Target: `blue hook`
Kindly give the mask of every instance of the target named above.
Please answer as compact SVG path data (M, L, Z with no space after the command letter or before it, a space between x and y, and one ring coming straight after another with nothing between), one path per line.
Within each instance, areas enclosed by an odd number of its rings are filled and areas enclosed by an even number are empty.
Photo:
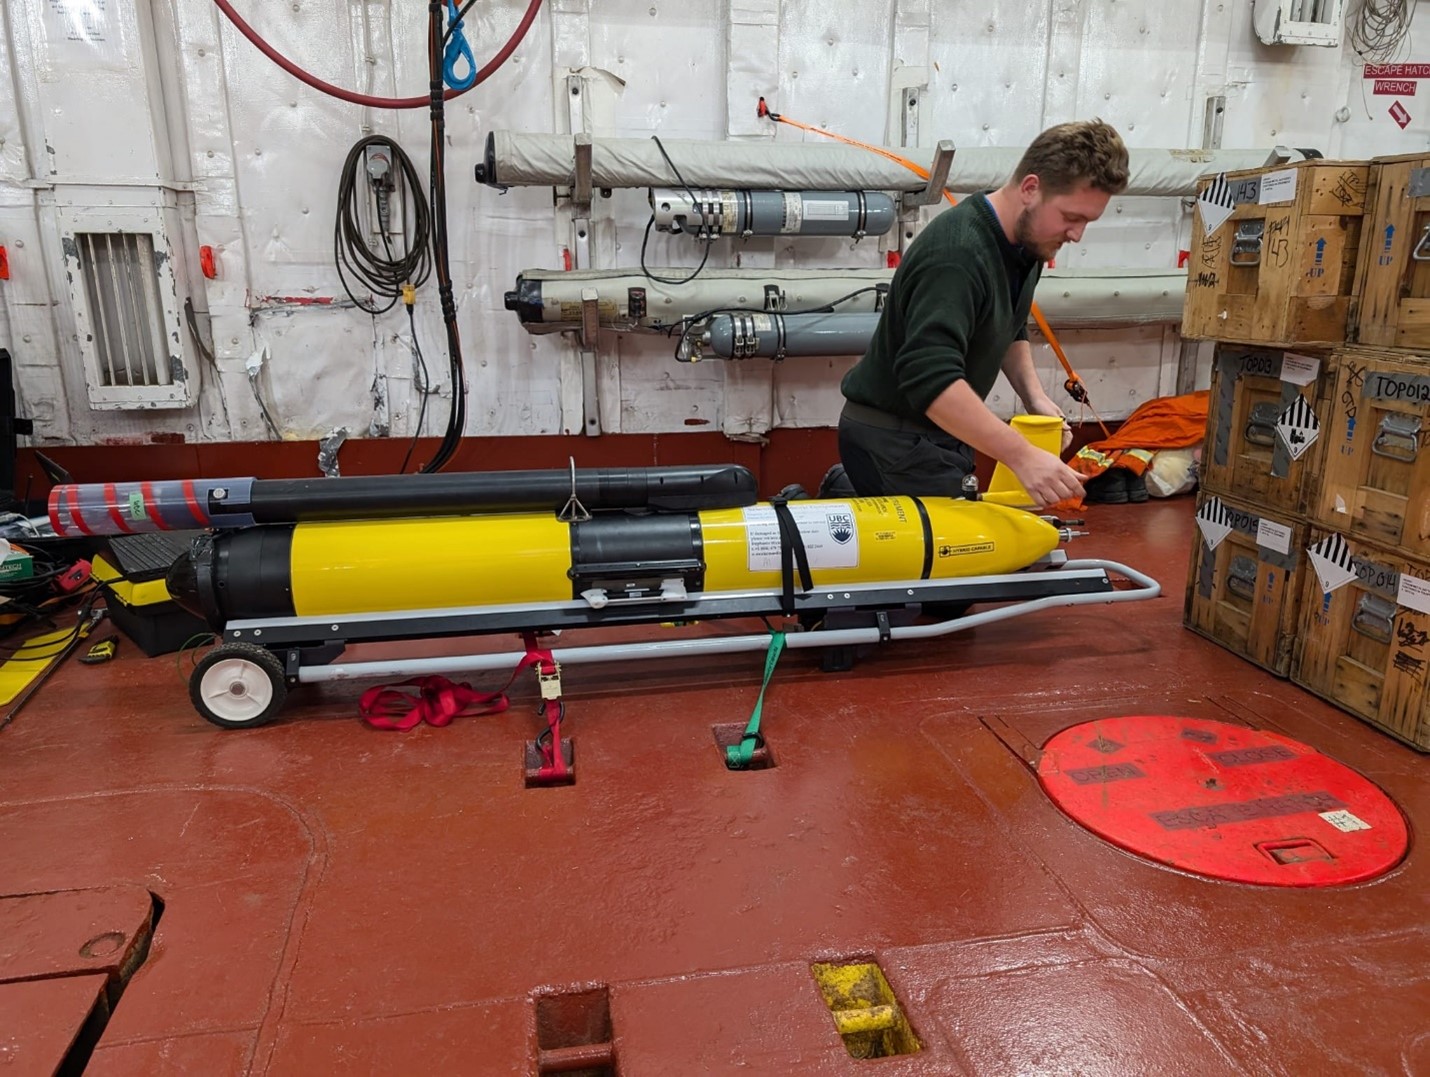
M448 0L449 38L445 49L443 71L444 80L450 88L460 91L468 89L475 84L477 71L471 49L462 31L463 20L459 17L455 0ZM460 60L466 60L468 71L464 77L459 77L455 71Z

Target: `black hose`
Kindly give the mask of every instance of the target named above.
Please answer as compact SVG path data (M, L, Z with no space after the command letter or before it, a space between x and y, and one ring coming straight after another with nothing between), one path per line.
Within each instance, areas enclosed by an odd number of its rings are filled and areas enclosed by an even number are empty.
M429 0L429 56L431 133L429 182L432 208L431 223L432 249L439 289L439 297L448 343L453 398L447 429L434 457L420 469L424 474L438 471L450 461L460 443L466 420L466 383L450 272L447 225L444 155L445 135L443 81L443 50L442 3L438 0Z
M387 136L375 135L363 138L353 145L343 166L338 191L334 233L335 260L345 291L358 307L371 314L383 313L395 306L405 283L420 287L432 272L427 236L431 228L431 214L420 176L405 152ZM412 201L412 212L404 235L409 246L400 254L394 254L385 220L380 223L381 251L369 245L370 226L362 219L373 181L366 171L367 150L380 145L390 154L392 170L401 170L403 198ZM367 289L374 301L385 300L385 306L358 297L349 282L349 275ZM385 185L390 182L390 177L378 180ZM385 186L382 197L390 197Z

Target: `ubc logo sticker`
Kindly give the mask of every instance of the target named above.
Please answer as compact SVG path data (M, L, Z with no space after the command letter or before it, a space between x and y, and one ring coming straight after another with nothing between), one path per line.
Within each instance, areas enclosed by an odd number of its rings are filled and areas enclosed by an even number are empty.
M829 532L834 541L841 544L846 544L854 537L854 525L852 515L847 513L831 513L827 516Z

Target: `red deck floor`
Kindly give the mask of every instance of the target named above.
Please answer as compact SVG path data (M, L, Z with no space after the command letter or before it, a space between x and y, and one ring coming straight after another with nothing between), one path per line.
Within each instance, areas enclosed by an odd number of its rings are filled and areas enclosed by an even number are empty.
M864 657L852 673L822 674L814 652L787 652L767 695L764 726L778 766L739 774L722 766L711 726L746 720L760 684L763 656L568 668L563 677L580 779L570 788L525 788L520 748L537 730L534 683L522 682L509 712L401 733L371 731L356 717L360 684L300 689L273 726L223 732L196 716L174 656L145 660L131 644L108 666L65 665L0 736L0 895L111 888L112 913L56 919L51 936L133 932L132 887L154 893L163 905L150 952L114 1008L86 1074L537 1073L537 994L608 988L611 1039L620 1075L719 1073L1120 1074L1430 1074L1430 868L1416 837L1430 822L1430 760L1180 627L1193 504L1187 499L1088 510L1090 531L1070 553L1119 559L1160 579L1163 598L1043 613L936 642L902 644ZM1042 745L1056 730L1097 716L1177 713L1256 725L1307 742L1380 783L1411 821L1411 854L1389 874L1366 884L1326 889L1269 888L1211 881L1141 860L1080 829L1051 804L1009 742ZM876 960L923 1045L918 1053L874 1062L850 1058L814 981L813 961ZM95 990L80 960L69 983L33 979L0 992L0 1073L44 1073Z

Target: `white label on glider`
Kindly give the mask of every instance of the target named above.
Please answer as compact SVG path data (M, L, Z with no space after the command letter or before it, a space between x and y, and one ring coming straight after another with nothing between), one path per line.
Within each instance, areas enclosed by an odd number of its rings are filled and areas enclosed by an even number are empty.
M852 506L847 502L820 501L807 503L793 502L787 506L802 539L811 569L857 567L859 563L859 537ZM766 504L743 509L747 531L749 572L779 571L781 565L781 536L774 508Z

